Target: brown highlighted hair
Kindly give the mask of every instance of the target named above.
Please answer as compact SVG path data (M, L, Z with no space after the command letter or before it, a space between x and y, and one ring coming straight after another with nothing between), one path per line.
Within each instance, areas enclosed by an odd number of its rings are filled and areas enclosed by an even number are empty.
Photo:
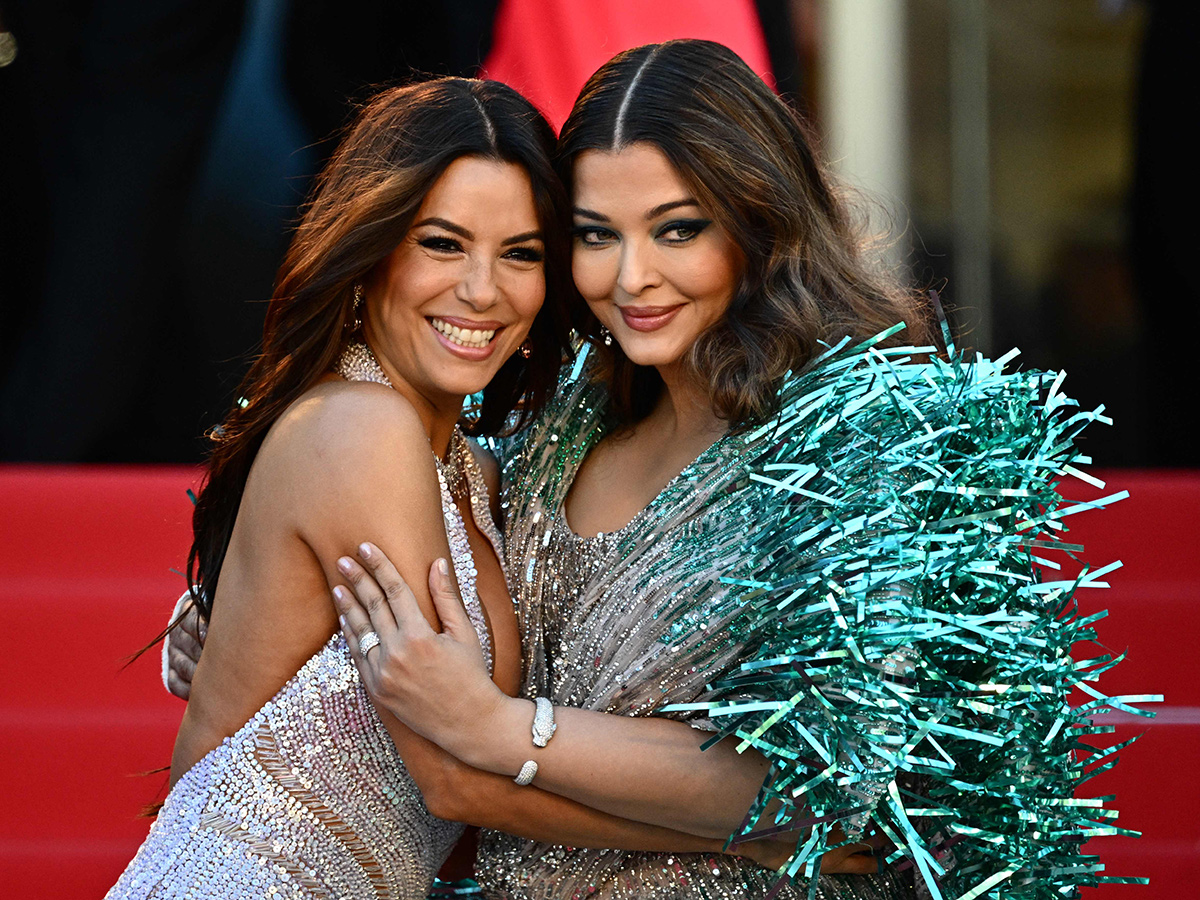
M485 389L478 415L468 428L474 434L495 434L504 429L515 409L518 425L539 410L552 394L560 365L569 348L566 298L570 289L567 205L566 193L552 166L554 132L538 111L517 92L501 83L460 78L443 78L384 90L366 103L319 178L279 272L265 320L262 348L239 389L240 398L221 425L214 429L206 483L195 506L188 574L193 597L207 618L250 468L267 431L286 408L333 367L353 318L353 288L403 240L426 194L454 160L468 156L517 164L529 175L545 247L546 300L531 327L529 359L514 353Z
M884 268L851 215L846 191L837 185L818 158L804 121L727 46L704 40L676 40L620 52L588 80L561 132L556 165L568 185L576 158L586 150L616 151L636 143L652 144L668 158L702 204L742 250L747 263L727 315L694 342L686 361L709 389L714 410L736 430L762 422L778 411L779 391L786 374L802 369L822 349L820 342L834 342L845 336L864 340L903 320L909 328L891 341L933 346L937 340L927 303ZM614 416L626 424L648 415L662 387L655 369L635 366L614 342L610 348L595 340L600 324L586 311L581 327L607 358Z

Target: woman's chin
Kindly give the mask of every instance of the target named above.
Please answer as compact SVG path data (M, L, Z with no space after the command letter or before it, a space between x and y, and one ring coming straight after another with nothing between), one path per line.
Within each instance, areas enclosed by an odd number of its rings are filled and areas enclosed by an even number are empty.
M620 344L623 354L635 365L645 367L655 367L672 366L678 363L685 354L686 348L681 350L675 347L647 346L645 341L631 341Z

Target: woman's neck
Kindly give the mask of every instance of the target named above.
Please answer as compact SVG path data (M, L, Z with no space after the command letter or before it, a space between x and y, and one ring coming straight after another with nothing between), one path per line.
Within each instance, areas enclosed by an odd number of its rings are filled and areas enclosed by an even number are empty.
M401 379L391 378L394 389L408 400L417 412L434 453L440 459L445 459L453 432L458 421L464 397L449 398L444 402L435 405Z
M460 417L464 399L462 395L444 395L435 399L426 396L405 379L400 373L386 358L372 350L379 368L384 373L394 390L410 402L420 419L434 454L440 459L445 459L454 429Z
M664 387L648 419L654 420L654 427L666 433L683 437L710 437L714 440L727 430L727 423L714 411L707 387L704 382L680 363L667 366L658 366L657 370L663 382Z

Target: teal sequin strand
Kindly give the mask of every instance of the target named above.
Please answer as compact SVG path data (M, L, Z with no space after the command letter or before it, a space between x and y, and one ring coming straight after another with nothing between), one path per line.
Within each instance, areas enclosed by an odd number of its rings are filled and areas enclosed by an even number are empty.
M1079 886L1147 880L1106 876L1097 857L1082 853L1082 844L1096 835L1128 834L1104 799L1078 796L1082 783L1113 765L1123 744L1103 749L1085 740L1114 730L1100 723L1110 709L1150 717L1133 704L1161 700L1159 696L1108 697L1093 686L1119 659L1103 649L1077 662L1071 650L1094 640L1097 615L1081 615L1075 595L1083 587L1103 587L1116 562L1069 577L1048 576L1083 549L1064 540L1068 515L1114 503L1124 492L1081 503L1064 500L1059 487L1068 475L1104 487L1077 467L1089 461L1075 447L1079 432L1092 423L1108 423L1101 410L1085 411L1061 392L1063 374L1009 369L1016 351L998 359L966 358L952 346L943 359L930 348L880 346L894 329L860 345L841 344L786 384L781 413L738 444L759 524L747 536L745 520L730 520L725 535L707 529L695 539L709 546L742 534L740 561L727 575L730 639L758 649L735 673L711 685L717 699L667 706L663 712L703 712L722 728L712 740L732 739L769 757L775 773L734 843L774 831L800 834L784 878L808 879L815 893L820 860L838 823L852 840L866 829L881 829L897 846L888 863L914 866L922 893L938 899L1075 897ZM1076 688L1091 699L1076 707L1068 699Z

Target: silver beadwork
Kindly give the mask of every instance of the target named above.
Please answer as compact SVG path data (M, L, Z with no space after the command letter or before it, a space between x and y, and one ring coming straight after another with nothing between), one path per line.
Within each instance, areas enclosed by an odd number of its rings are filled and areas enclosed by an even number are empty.
M340 631L243 726L187 771L171 790L145 842L107 897L111 900L145 900L149 897L234 900L309 900L316 897L393 897L399 900L424 900L439 867L464 827L432 816L366 691ZM491 672L491 643L475 587L476 569L459 509L442 481L441 501L454 570L465 606L478 635ZM500 539L491 518L484 478L471 457L464 470L472 517L499 555ZM343 355L337 371L352 380L361 380L357 359ZM364 653L372 647L369 633L359 643Z
M471 456L471 452L462 433L456 428L452 433L445 460L435 457L435 461L441 473L452 496L459 498L465 496L466 482L464 472L467 464L466 460Z
M362 341L352 341L346 345L334 366L334 371L348 381L371 382L393 387L387 375L382 369L370 348Z

